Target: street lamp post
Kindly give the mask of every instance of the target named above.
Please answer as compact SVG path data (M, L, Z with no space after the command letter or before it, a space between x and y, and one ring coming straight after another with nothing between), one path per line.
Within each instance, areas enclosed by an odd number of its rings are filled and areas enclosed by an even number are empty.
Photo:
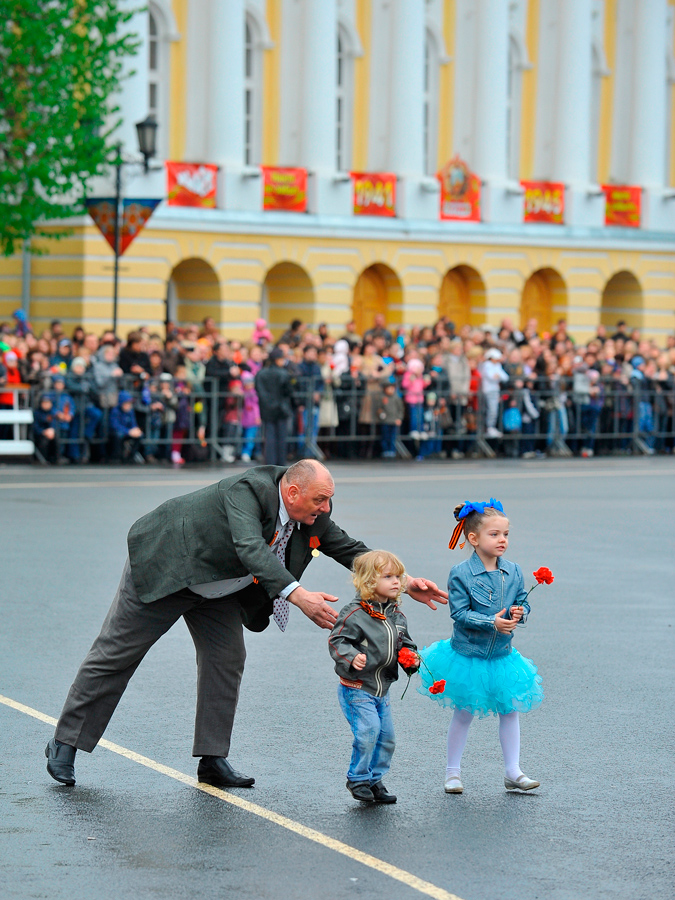
M120 251L121 225L123 216L121 190L122 183L121 172L123 163L121 153L122 146L119 142L116 147L116 155L115 166L116 170L115 183L115 209L114 232L114 273L113 296L113 306L112 329L115 336L117 328L118 306L119 267Z
M114 232L114 262L113 307L112 328L115 335L117 328L119 281L119 262L121 254L121 242L123 222L122 177L122 167L127 163L122 157L122 144L118 143L115 148L116 154L114 162L115 170L115 209ZM143 167L146 174L149 170L149 160L156 155L156 136L158 125L154 117L149 114L142 122L136 123L136 127L140 152L143 157Z

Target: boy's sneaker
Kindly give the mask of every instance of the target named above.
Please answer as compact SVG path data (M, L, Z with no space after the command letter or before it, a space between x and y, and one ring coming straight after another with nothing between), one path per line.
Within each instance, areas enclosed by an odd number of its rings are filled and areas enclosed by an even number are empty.
M463 452L456 449L452 450L451 455L452 459L456 460L463 459L465 455Z
M370 786L371 791L376 803L392 804L397 802L397 796L388 792L382 781Z
M246 453L242 453L239 459L243 462L249 462L252 460L251 459L250 455Z
M368 784L360 782L358 783L347 781L346 786L349 791L355 799L361 802L372 803L375 799L373 792Z

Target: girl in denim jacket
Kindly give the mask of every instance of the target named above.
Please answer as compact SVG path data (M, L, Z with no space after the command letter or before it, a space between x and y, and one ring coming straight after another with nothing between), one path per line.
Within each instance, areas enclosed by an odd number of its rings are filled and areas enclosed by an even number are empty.
M521 656L512 646L512 634L517 624L525 619L530 610L521 570L518 565L502 558L508 546L509 522L499 501L493 499L484 503L464 503L456 507L454 514L458 522L449 546L453 550L463 533L475 550L471 557L451 569L448 586L451 616L454 622L452 639L436 642L420 652L425 664L420 670L423 684L419 692L454 710L448 733L445 793L461 793L463 788L460 778L461 759L474 715L484 717L490 714L499 715L499 735L505 763L505 785L508 790L528 791L539 786L539 782L525 776L519 766L520 746L519 714L538 707L543 699L541 679L533 662ZM433 679L444 679L447 685L441 694L428 693Z

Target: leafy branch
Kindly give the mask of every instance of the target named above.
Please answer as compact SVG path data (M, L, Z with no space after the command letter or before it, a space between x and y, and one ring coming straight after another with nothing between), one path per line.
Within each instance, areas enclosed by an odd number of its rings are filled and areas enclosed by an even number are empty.
M87 181L106 170L112 134L120 121L114 94L119 91L124 57L135 55L140 42L124 28L134 11L120 11L116 0L0 0L0 254L13 255L17 244L45 232L44 220L63 218L82 212ZM106 129L100 134L100 127L105 121Z

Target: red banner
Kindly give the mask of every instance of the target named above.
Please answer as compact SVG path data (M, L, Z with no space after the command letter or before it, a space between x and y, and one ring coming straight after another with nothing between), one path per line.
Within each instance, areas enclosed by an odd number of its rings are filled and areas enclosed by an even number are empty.
M636 228L640 226L641 218L641 188L636 186L601 185L606 197L605 216L605 225L612 226L619 226Z
M351 172L353 187L353 214L386 217L396 217L396 175L392 173L359 173Z
M440 220L481 221L480 199L481 195L481 179L473 173L459 155L455 155L436 175L441 183Z
M159 203L162 199L122 199L122 219L120 225L120 256L123 254L145 225ZM116 203L115 198L89 198L86 202L87 210L104 237L114 251L115 247L115 233Z
M263 178L263 210L279 210L297 212L305 212L307 208L307 170L303 168L282 168L262 166Z
M520 181L525 190L524 205L524 222L542 222L558 224L564 224L564 207L565 187L564 183L529 181Z
M166 161L167 183L167 201L169 206L180 206L210 208L215 208L216 204L217 175L218 167L210 164L195 164Z

